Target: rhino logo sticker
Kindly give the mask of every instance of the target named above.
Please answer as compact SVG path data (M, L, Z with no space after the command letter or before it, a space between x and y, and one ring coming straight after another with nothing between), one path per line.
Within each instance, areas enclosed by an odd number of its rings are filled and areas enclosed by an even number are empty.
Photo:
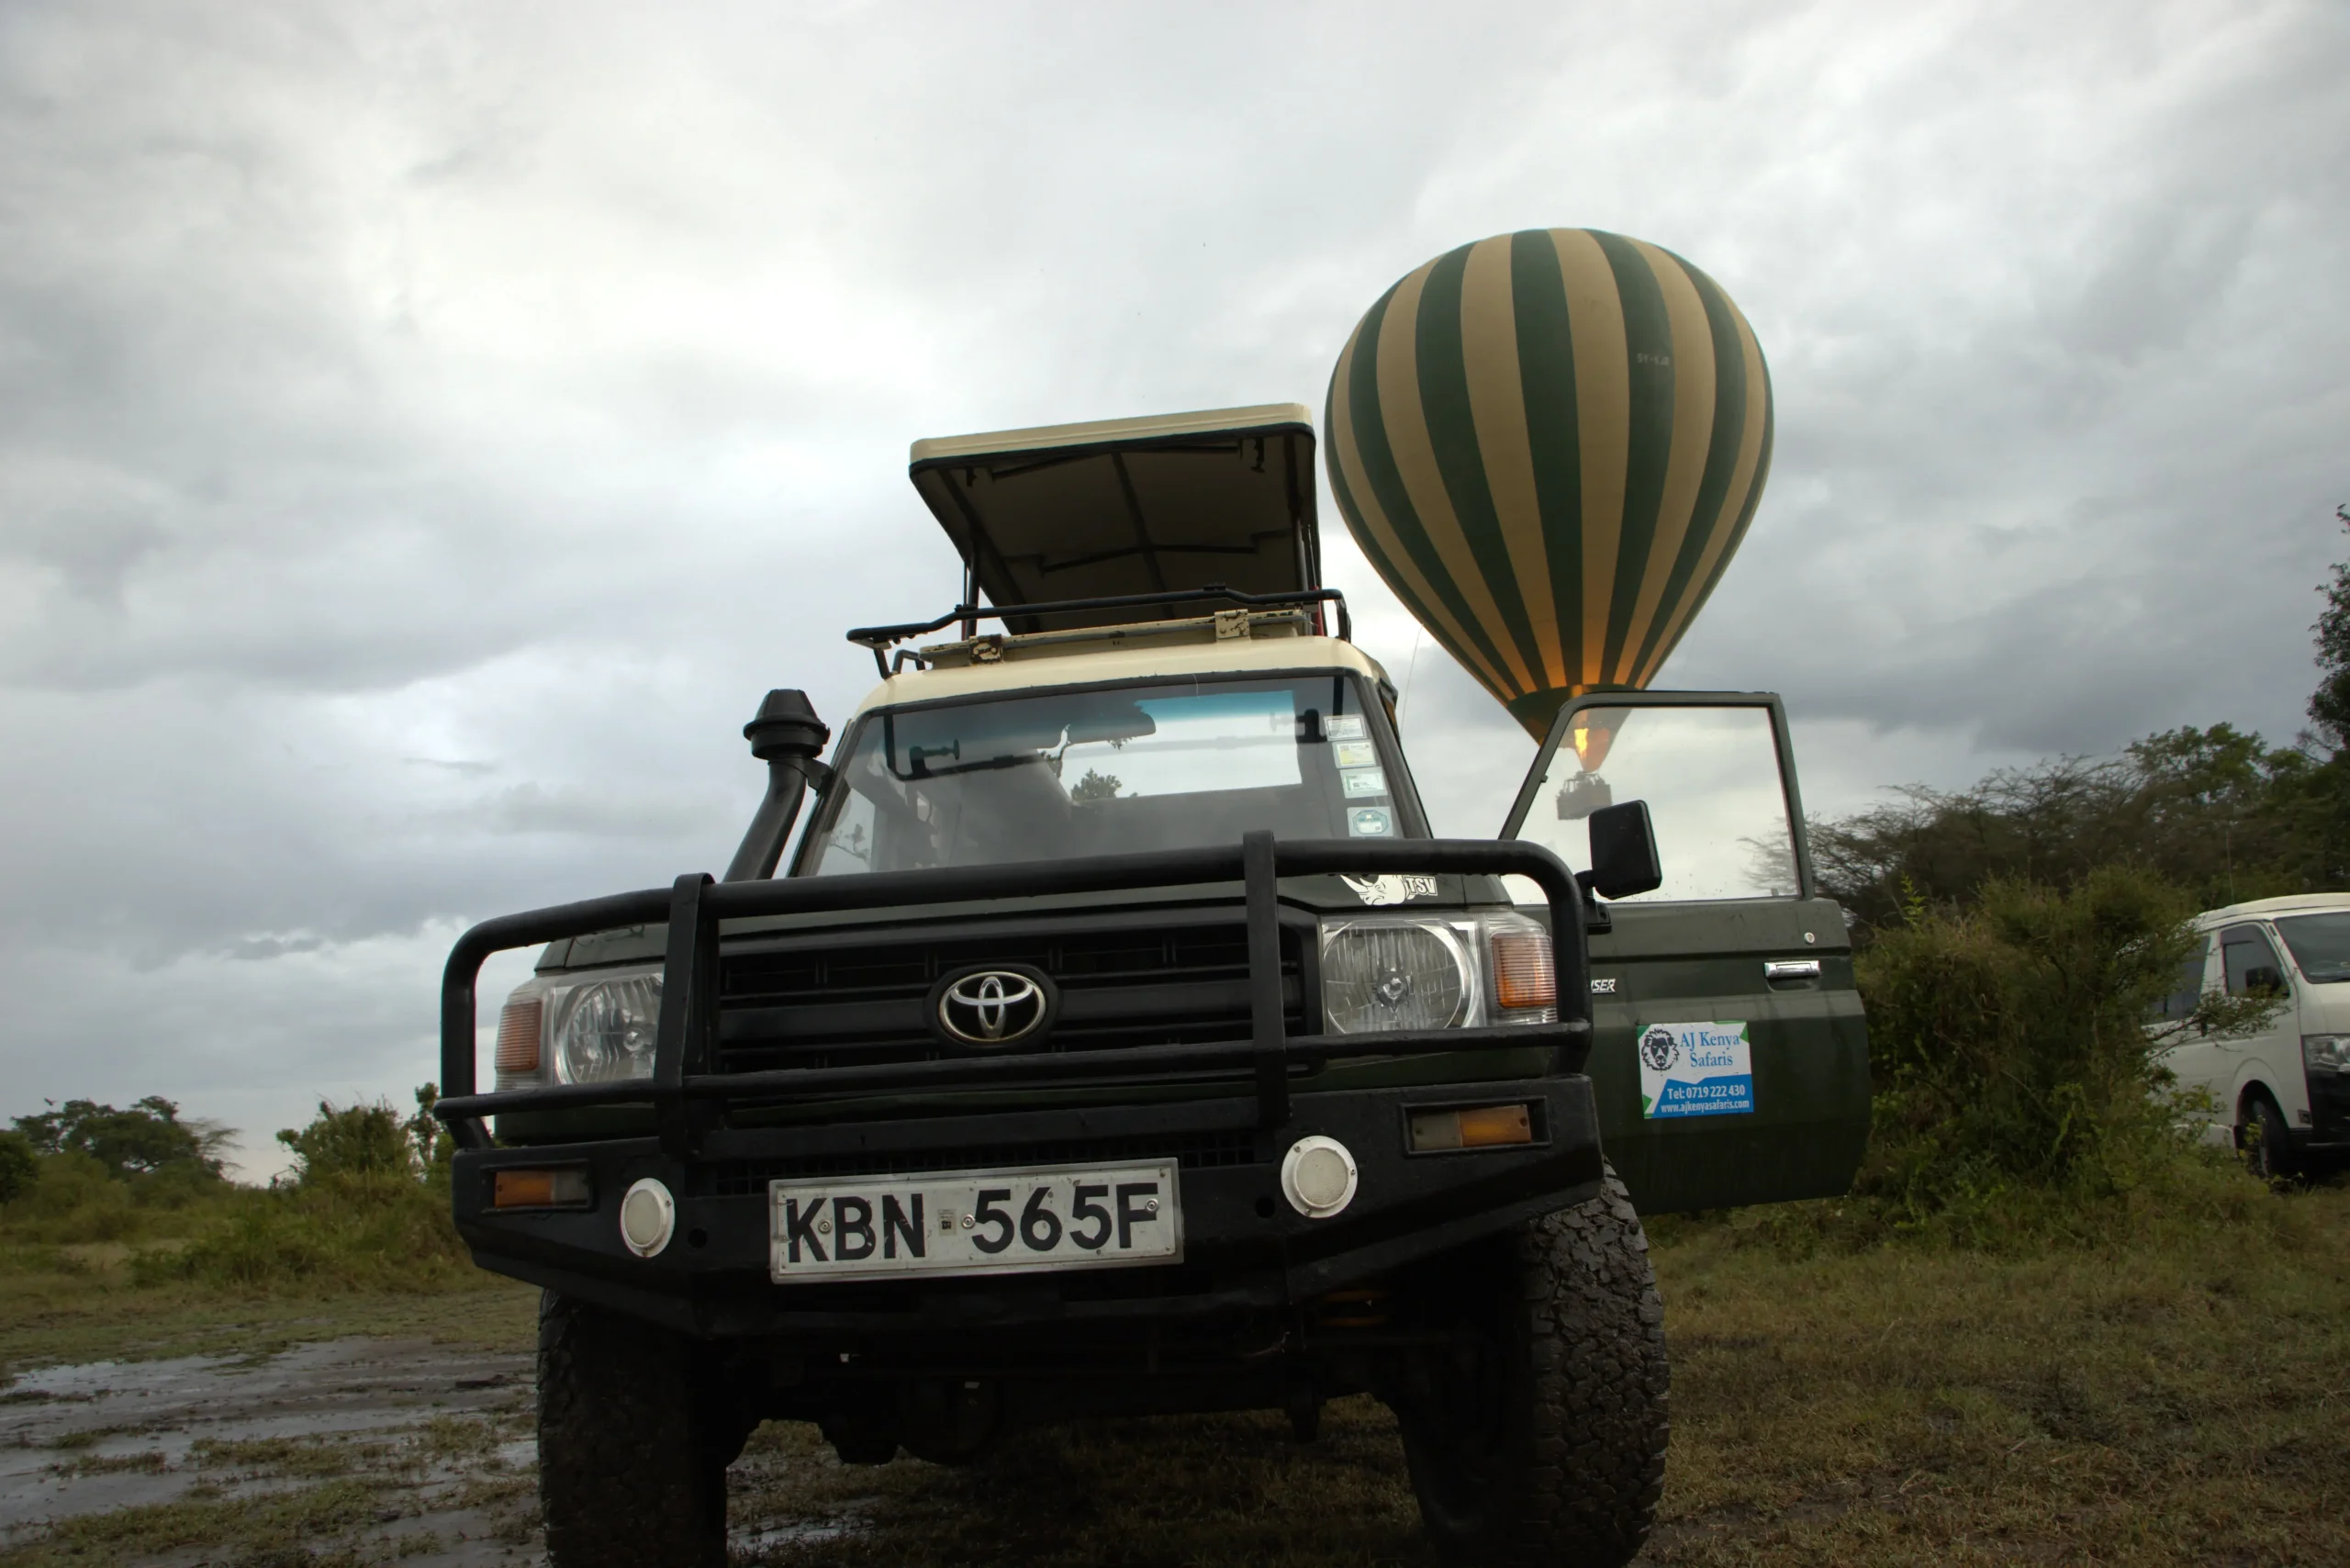
M1385 906L1404 902L1413 898L1438 896L1439 890L1436 877L1417 875L1384 875L1367 877L1341 874L1341 879L1366 905Z

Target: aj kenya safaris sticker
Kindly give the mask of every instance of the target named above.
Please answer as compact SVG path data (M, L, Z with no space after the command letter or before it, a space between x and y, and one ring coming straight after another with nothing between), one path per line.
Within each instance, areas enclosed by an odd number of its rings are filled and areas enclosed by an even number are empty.
M1643 1118L1652 1118L1752 1113L1754 1103L1748 1024L1742 1021L1659 1024L1641 1025L1637 1035Z

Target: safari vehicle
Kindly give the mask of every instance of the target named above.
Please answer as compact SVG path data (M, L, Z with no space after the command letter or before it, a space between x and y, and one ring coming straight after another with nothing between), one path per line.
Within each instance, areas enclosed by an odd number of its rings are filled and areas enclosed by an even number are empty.
M2204 913L2193 924L2201 938L2158 1015L2163 1022L2189 1019L2207 991L2238 998L2270 997L2276 1006L2264 1022L2250 1030L2179 1032L2162 1056L2179 1090L2198 1096L2206 1108L2203 1130L2212 1142L2239 1148L2258 1174L2275 1179L2350 1155L2350 894L2316 893L2254 901Z
M1367 1391L1393 1407L1428 1530L1450 1558L1480 1563L1621 1563L1639 1549L1660 1491L1668 1426L1662 1320L1635 1201L1674 1209L1841 1191L1860 1152L1868 1086L1841 919L1812 894L1783 714L1770 696L1618 695L1563 710L1498 838L1433 837L1398 740L1393 688L1321 578L1305 409L1285 406L917 443L912 477L963 557L962 602L933 622L854 631L881 670L837 745L799 691L771 691L745 732L769 789L726 875L486 922L457 943L443 980L442 1114L456 1136L454 1220L481 1265L543 1287L538 1425L548 1542L556 1568L723 1560L725 1466L763 1418L815 1422L845 1462L977 1462L1018 1425L1099 1415L1271 1408L1311 1439L1324 1401ZM475 1093L476 977L491 952L545 945L499 1014L494 1092Z

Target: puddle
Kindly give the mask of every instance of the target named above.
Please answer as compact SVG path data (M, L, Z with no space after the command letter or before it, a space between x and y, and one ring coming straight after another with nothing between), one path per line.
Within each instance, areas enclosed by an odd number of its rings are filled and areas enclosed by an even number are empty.
M301 1346L263 1358L208 1356L50 1367L24 1372L0 1387L0 1551L27 1544L61 1521L191 1496L242 1501L346 1477L364 1481L382 1500L374 1523L352 1537L306 1542L311 1550L345 1550L413 1568L540 1568L545 1559L535 1524L532 1357L460 1350L411 1340L351 1338ZM764 1515L744 1496L731 1540L739 1555L832 1541L870 1529L879 1498L834 1499L807 1517ZM123 1568L186 1568L218 1560L227 1540L123 1558ZM749 1453L737 1470L750 1486L809 1461L777 1453Z
M302 1346L260 1360L208 1356L50 1367L21 1373L0 1389L0 1544L17 1545L62 1519L178 1499L201 1484L210 1495L239 1498L304 1486L333 1473L357 1474L387 1488L386 1512L404 1517L378 1539L395 1540L424 1529L459 1554L409 1549L404 1562L529 1562L511 1540L488 1540L499 1523L481 1509L445 1506L471 1482L527 1477L535 1454L528 1437L530 1359L404 1340L346 1339ZM485 1453L463 1428L432 1427L442 1417L489 1428Z

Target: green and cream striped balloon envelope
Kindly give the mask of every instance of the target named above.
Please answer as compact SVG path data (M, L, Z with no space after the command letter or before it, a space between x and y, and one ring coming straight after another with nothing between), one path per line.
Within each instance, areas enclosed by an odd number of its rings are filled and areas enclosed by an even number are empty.
M1571 695L1647 686L1718 581L1751 521L1769 467L1774 423L1768 372L1751 326L1718 284L1679 257L1648 242L1598 230L1562 229L1501 235L1449 252L1403 277L1360 319L1334 370L1326 416L1327 472L1348 528L1382 576L1425 626L1539 739Z

